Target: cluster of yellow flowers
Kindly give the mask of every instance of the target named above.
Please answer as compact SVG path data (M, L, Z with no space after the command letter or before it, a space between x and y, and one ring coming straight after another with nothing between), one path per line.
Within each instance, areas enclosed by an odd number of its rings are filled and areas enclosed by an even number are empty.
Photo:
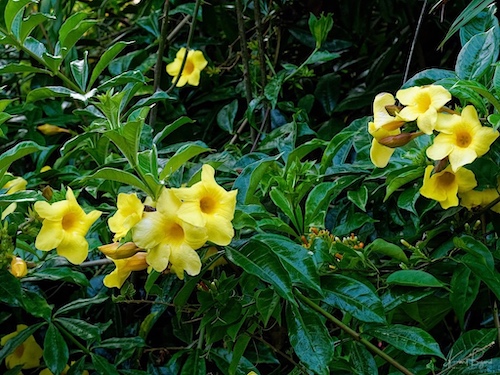
M436 134L432 145L426 149L426 156L438 163L425 168L423 185L420 190L421 195L437 201L445 209L459 204L458 195L461 199L461 205L470 208L490 203L499 196L497 189L473 190L477 185L474 173L464 167L488 152L489 148L499 135L497 131L480 123L476 109L470 105L466 106L460 114L444 106L452 99L450 92L438 84L429 86L415 87L399 90L396 95L396 100L390 93L382 93L376 96L373 104L374 120L368 124L369 133L374 137L370 153L371 160L380 169L387 165L396 147L405 145L411 140L423 134ZM405 124L416 121L418 131L411 133L400 131ZM500 205L493 207L500 213ZM400 105L396 105L397 98Z
M227 191L215 182L215 169L209 165L202 165L201 180L190 187L176 188L163 188L160 196L156 202L150 202L152 206L143 204L135 193L128 194L119 193L117 203L117 211L108 221L109 228L115 234L113 243L98 248L115 263L116 269L104 278L104 284L108 287L121 287L132 271L148 269L162 272L170 266L170 270L183 280L184 271L190 275L197 275L201 269L201 259L196 251L209 241L217 245L224 246L229 244L235 234L232 224L236 202L237 190ZM50 204L43 201L36 202L34 207L39 216L43 219L42 226L34 245L40 250L48 251L55 248L58 254L65 257L74 264L79 264L84 261L88 254L88 244L85 237L92 224L100 217L101 212L96 210L87 213L79 206L71 189L68 188L65 200ZM132 238L131 242L120 243L124 238Z

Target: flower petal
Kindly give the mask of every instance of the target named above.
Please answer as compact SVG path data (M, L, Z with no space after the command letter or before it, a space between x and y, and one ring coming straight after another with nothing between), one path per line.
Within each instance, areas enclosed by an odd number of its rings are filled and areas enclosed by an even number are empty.
M184 278L184 270L189 275L193 276L198 274L201 270L201 261L198 253L187 245L183 245L183 246L173 249L170 257L170 261L172 265L171 270L176 273L179 278L182 279Z
M61 221L53 221L46 219L43 222L42 227L36 238L35 243L35 247L40 250L47 251L51 250L57 247L61 242L63 240L64 234ZM39 203L44 203L43 201Z
M65 233L64 237L60 244L56 248L58 255L65 257L69 261L74 264L79 264L83 262L86 258L88 254L88 243L83 236L75 233Z

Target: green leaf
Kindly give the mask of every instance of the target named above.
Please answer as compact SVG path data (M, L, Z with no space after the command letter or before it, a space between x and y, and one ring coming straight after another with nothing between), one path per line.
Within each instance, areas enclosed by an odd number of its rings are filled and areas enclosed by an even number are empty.
M148 187L137 177L131 173L121 170L114 168L109 167L105 167L100 169L92 175L86 177L85 180L98 179L102 179L120 182L125 185L129 185L134 186L138 188L148 194L151 194Z
M146 345L142 337L136 336L138 337L132 337L112 338L104 340L97 344L96 347L110 349L132 349L142 347Z
M44 99L62 97L72 97L76 98L78 94L74 91L64 87L60 86L47 86L45 87L35 88L28 93L26 100L28 103L33 102Z
M293 164L293 163L301 160L313 151L326 146L326 142L316 138L301 144L298 146L289 153L286 160L285 175L288 170Z
M37 73L50 74L50 71L43 69L34 67L30 65L26 65L21 63L12 63L4 66L0 67L0 74L7 74L28 73Z
M43 355L45 365L49 368L52 373L59 374L63 371L68 362L69 356L69 350L67 345L63 337L57 328L54 324L50 324L45 335L44 343L43 347L45 348Z
M2 363L8 355L9 355L18 347L23 343L32 335L42 326L47 324L43 322L28 327L21 331L15 336L8 340L0 351L0 363Z
M116 370L116 366L111 364L103 357L99 355L91 353L92 362L96 371L101 375L119 375L118 371Z
M385 255L407 264L409 261L406 255L402 249L398 246L394 244L388 242L380 238L377 238L364 249L367 254L370 252L374 252Z
M365 284L352 278L338 274L333 274L328 276L322 277L322 289L325 296L322 302L341 310L345 313L349 313L358 319L365 322L386 323L385 312L381 301L377 295Z
M316 48L320 48L325 41L329 33L333 26L333 21L331 13L326 16L325 17L322 13L319 19L314 16L311 12L308 23L309 27L311 33L315 39L316 43Z
M8 271L5 269L0 269L0 301L8 305L13 306L19 306L22 300L22 291L20 281Z
M459 264L454 271L451 281L451 285L450 302L457 316L461 328L464 329L464 322L465 314L472 305L479 291L480 282L480 278L473 273L472 273L470 269L462 264Z
M317 84L316 88L314 92L314 96L322 105L325 112L328 116L331 116L338 102L341 90L340 86L341 82L340 76L336 73L329 73L320 77Z
M230 103L221 108L217 115L217 122L220 128L230 134L233 134L234 128L234 124L236 116L238 109L238 101L235 99Z
M295 302L292 292L292 281L289 274L284 268L280 261L278 256L265 244L261 242L255 241L242 246L239 250L234 249L230 247L226 247L226 255L229 261L244 269L248 273L256 276L273 286L275 291L283 298L291 302Z
M276 106L281 89L286 77L286 71L280 71L277 75L273 76L267 84L264 89L264 96L270 103L273 110Z
M33 0L9 0L5 8L4 15L4 19L6 27L7 32L12 32L12 24L19 12L24 12L24 7L28 4L37 2Z
M307 63L308 64L314 64L327 62L340 57L340 54L332 52L324 51L316 51L308 58Z
M392 345L398 349L410 355L433 355L445 359L437 343L431 335L418 327L399 325L401 324L394 324L387 327L380 327L369 330L366 333Z
M45 299L41 294L28 290L23 290L22 292L23 296L21 301L24 309L30 314L36 317L40 317L46 320L49 320L52 314L52 310L53 306L49 305Z
M404 83L401 89L404 89L415 86L423 86L432 84L440 80L450 78L456 79L457 77L455 72L450 70L441 69L435 68L430 68L432 69L427 69L414 75L414 76Z
M384 202L398 189L402 186L418 178L422 177L424 173L425 167L412 165L411 166L403 167L388 174L386 183L387 187L386 190L386 194L384 198Z
M318 314L299 302L299 305L287 304L286 313L286 317L288 332L290 343L299 359L310 370L316 374L325 375L330 374L328 366L333 356L333 341L323 319Z
M70 68L73 75L75 81L82 91L85 91L86 86L88 78L88 65L87 61L88 51L84 51L84 59L80 60L75 60L70 62Z
M260 234L252 237L252 239L249 243L250 246L257 241L263 243L277 255L281 263L290 276L293 285L299 285L319 294L322 295L319 276L313 258L313 254L310 254L307 249L300 245L283 236L272 234Z
M197 142L191 142L184 145L179 148L176 152L168 161L165 165L159 176L160 180L168 179L169 176L176 171L188 161L194 157L202 153L207 152L212 150L203 143L199 141Z
M127 71L108 80L104 82L100 85L98 87L99 90L104 90L113 87L119 86L123 86L134 82L146 84L146 77L138 70L134 70L132 71Z
M350 190L347 192L347 196L349 200L362 210L366 212L366 205L368 201L368 191L367 186L363 185L357 190Z
M348 130L350 131L343 131L335 135L330 142L327 147L323 155L321 162L321 172L324 173L331 165L334 158L341 149L346 145L352 142L353 137L356 132Z
M499 50L498 41L494 29L492 29L486 32L478 34L472 37L461 50L457 58L455 69L458 75L461 79L476 80L480 78L490 67L493 63L497 61Z
M13 147L4 152L0 156L0 171L8 169L13 162L22 158L30 154L40 151L46 150L46 147L41 146L36 143L32 141L24 141L17 144ZM0 178L3 177L3 173L0 173Z
M280 300L279 296L276 292L271 289L261 289L256 292L255 297L256 304L259 315L261 315L261 320L266 327L268 323L277 306L279 305Z
M349 354L350 363L352 364L352 375L378 375L378 370L377 365L374 359L372 354L367 350L365 346L360 343L355 341L351 341L347 346Z
M237 202L243 204L260 203L258 197L256 197L255 192L267 170L271 165L276 163L276 157L267 157L257 161L246 166L236 179L233 185L232 190L238 189Z
M128 42L120 41L115 43L103 53L93 70L88 84L87 91L89 90L100 75L108 66L113 59L128 45L134 42Z
M60 314L64 314L74 310L79 309L87 308L92 305L97 304L101 304L109 298L108 296L98 295L92 298L82 299L78 299L71 302L65 305L58 309L54 315L55 316Z
M174 131L184 125L194 123L194 121L184 115L176 120L172 123L168 125L157 134L156 135L153 140L153 143L157 145L165 138L169 135Z
M399 270L392 273L386 280L387 284L392 285L400 285L416 287L444 287L446 286L442 283L432 275L424 271L420 270Z
M83 286L91 286L87 278L83 273L76 271L69 267L49 267L51 268L38 269L30 274L30 277L36 277L37 279L59 281L61 280Z
M70 16L63 24L59 30L59 42L58 42L60 50L58 52L56 47L57 53L65 57L69 51L76 43L90 28L96 24L97 20L85 20L89 15L85 12L77 12Z
M497 333L495 329L490 329L472 330L464 333L456 340L449 352L443 368L444 372L452 375L453 368L462 361L469 360L465 363L471 363L478 360L493 346L496 339Z
M294 208L289 200L282 191L277 188L273 187L269 193L270 197L276 206L280 208L283 213L291 220L296 229L302 228L302 223L299 223L296 217L294 212Z
M32 13L26 18L21 21L19 35L19 40L22 44L26 38L30 35L34 28L41 24L49 19L55 20L55 17L47 14L39 13Z
M194 349L196 350L192 350L182 368L180 375L207 375L206 369L206 365L205 360L203 356L203 352L198 349Z
M96 340L100 338L101 330L96 326L79 319L61 317L54 320L60 324L70 332L75 335L85 340Z
M463 46L474 36L480 33L485 32L494 27L499 28L498 20L495 15L496 7L490 7L483 11L478 14L471 20L461 28L459 32L460 36L461 45Z

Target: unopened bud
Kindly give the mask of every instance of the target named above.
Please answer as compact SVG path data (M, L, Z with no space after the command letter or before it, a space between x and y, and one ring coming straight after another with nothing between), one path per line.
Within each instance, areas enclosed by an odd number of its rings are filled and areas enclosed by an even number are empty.
M53 194L53 189L49 186L47 186L42 189L42 196L48 200L49 202L52 198Z
M63 128L53 125L49 124L45 124L37 127L38 130L45 135L55 135L61 133L69 133L71 132L67 129Z
M413 133L402 133L397 135L389 136L382 138L377 140L378 143L387 147L394 148L403 146L410 142L410 141L423 134L422 132L417 132Z
M112 259L122 259L129 258L142 250L133 242L129 242L122 244L115 242L110 244L99 246L98 248L103 254Z
M26 276L28 272L27 269L27 265L25 261L21 258L19 257L13 257L10 266L10 270L11 274L15 276L17 278L21 278Z
M388 114L392 116L396 116L403 108L403 107L395 105L386 105L385 108Z

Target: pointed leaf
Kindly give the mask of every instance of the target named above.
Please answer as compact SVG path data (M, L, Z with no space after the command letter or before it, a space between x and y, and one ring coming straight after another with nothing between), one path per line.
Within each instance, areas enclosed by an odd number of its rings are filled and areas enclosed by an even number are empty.
M442 283L432 275L424 271L420 270L400 270L392 273L387 279L387 284L398 285L410 286L415 287L442 287L446 286Z
M134 42L129 42L119 41L113 45L104 52L95 66L92 72L88 85L87 91L89 90L100 75L107 67L110 63L125 47Z
M205 152L212 151L204 143L200 142L191 142L180 147L172 157L168 160L160 174L159 179L162 180L168 179L169 176L176 171L189 160L198 155Z
M105 167L100 169L92 175L86 177L85 179L102 179L120 182L125 185L129 185L134 186L140 189L146 193L150 194L149 188L137 177L131 173L121 170L109 167Z
M59 374L63 371L68 362L69 356L69 350L67 345L64 339L61 334L57 328L54 324L50 324L45 335L44 343L43 347L45 348L43 355L45 365L49 368L52 373Z

